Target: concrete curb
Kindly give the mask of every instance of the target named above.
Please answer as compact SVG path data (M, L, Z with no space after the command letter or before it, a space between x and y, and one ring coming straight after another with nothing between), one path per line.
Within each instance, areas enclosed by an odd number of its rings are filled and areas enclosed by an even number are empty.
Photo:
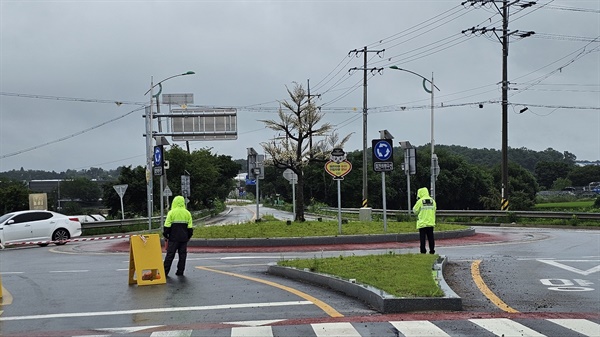
M266 247L289 246L324 245L351 244L367 244L378 243L419 241L419 233L407 233L405 234L358 235L346 235L326 237L306 237L284 238L246 238L224 239L192 239L188 242L188 246L193 247ZM435 234L436 239L443 239L467 237L475 234L475 229L473 227L464 230L437 232Z
M462 311L462 299L448 286L443 277L443 267L447 261L446 256L440 256L432 268L436 273L436 280L444 293L444 297L430 298L398 298L383 291L367 285L359 284L330 275L315 273L305 270L301 270L293 268L274 265L269 266L267 272L271 274L327 287L363 301L376 310L384 314L397 313L438 310L443 311Z

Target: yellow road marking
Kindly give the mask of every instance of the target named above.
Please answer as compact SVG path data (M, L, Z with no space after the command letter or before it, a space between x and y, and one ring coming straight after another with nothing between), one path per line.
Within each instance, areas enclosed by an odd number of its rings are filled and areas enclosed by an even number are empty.
M509 313L518 313L520 312L509 306L504 302L489 289L483 280L480 273L479 268L481 260L477 260L472 263L471 267L471 271L472 277L474 281L479 289L491 302L502 310Z
M295 289L273 282L261 279L223 271L206 267L196 266L195 268L199 269L223 274L253 281L265 284L287 291L307 300L311 302L315 305L321 309L331 317L345 317L329 305L322 301L312 296Z

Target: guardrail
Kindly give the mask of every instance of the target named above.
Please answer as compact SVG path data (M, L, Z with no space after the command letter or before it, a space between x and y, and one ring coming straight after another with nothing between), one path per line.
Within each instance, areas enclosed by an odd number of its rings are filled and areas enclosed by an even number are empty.
M148 218L147 217L143 218L139 218L120 220L111 220L88 222L81 222L82 229L92 229L101 228L118 227L134 225L139 224L148 224ZM201 218L193 220L194 222L207 220L211 216L206 216ZM152 223L160 222L160 216L152 217Z
M600 213L572 212L559 212L537 211L511 211L489 210L437 210L437 216L442 217L505 217L514 216L522 218L536 218L559 219L570 219L575 218L583 220L600 220ZM341 208L341 213L358 214L359 212L359 208ZM389 215L396 215L407 214L407 210L388 210L385 212ZM321 210L337 212L338 208L326 207ZM372 209L373 214L383 214L383 209Z

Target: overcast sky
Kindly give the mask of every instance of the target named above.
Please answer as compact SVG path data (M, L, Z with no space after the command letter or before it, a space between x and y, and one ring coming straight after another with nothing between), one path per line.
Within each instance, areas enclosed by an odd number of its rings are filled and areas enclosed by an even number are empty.
M460 33L467 28L500 28L502 19L495 6L461 6L461 0L275 1L110 1L54 1L0 0L0 172L21 168L59 171L97 167L111 169L125 165L145 165L143 105L148 104L151 79L157 82L182 72L195 71L195 75L174 78L163 83L163 93L193 93L195 106L237 108L238 140L191 142L192 149L210 147L216 154L230 155L234 159L246 158L248 146L262 152L260 144L278 135L257 120L276 119L277 102L287 98L286 88L297 82L306 87L309 79L311 94L321 94L316 102L341 135L353 134L344 151L362 150L363 72L349 72L350 67L363 67L363 54L348 54L353 49L386 50L382 53L368 52L368 68L384 68L383 72L368 75L368 145L386 128L395 138L394 144L407 139L414 145L425 145L431 140L430 99L419 78L411 73L388 69L393 64L434 80L440 91L435 93L435 144L502 149L501 95L502 63L501 45L494 34L478 36ZM536 5L522 10L516 3L511 9L509 31L535 31L535 35L522 39L513 33L509 49L508 72L510 82L508 146L541 151L550 148L575 154L579 160L600 160L600 1L540 0Z

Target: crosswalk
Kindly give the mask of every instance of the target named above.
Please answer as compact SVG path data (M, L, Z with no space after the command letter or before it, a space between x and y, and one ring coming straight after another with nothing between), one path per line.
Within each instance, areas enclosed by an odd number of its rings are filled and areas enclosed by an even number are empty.
M158 331L141 333L140 331L130 334L142 337L183 337L206 336L237 337L284 337L295 336L318 337L365 337L369 336L392 337L480 337L484 336L521 337L542 337L547 336L600 337L600 320L596 321L584 319L534 319L480 318L478 319L429 321L424 320L410 321L364 322L343 322L304 324L300 325L240 326L216 329L180 330L166 330L164 326ZM107 335L93 335L93 337L109 337L126 336L127 334L120 333Z

